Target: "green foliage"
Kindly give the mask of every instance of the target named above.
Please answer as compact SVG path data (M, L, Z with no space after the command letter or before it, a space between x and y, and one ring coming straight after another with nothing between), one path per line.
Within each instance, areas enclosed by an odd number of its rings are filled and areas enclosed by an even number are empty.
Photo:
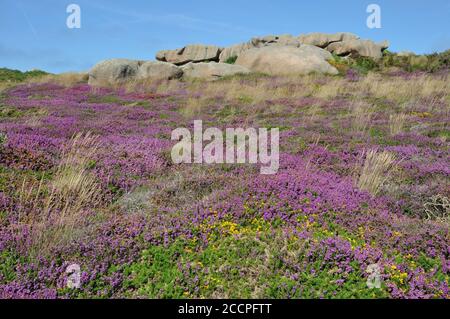
M6 133L4 133L0 132L0 146L4 145L5 144L7 140L7 136Z
M450 130L442 129L444 130L435 130L427 134L430 137L434 137L432 138L438 137L442 138L444 140L450 140Z
M253 221L240 224L224 221L213 225L207 224L199 228L207 227L211 229L206 247L195 237L189 240L180 238L167 246L151 246L142 252L140 260L126 267L123 272L125 279L123 288L128 293L127 297L166 298L324 298L382 298L387 297L386 289L367 289L366 282L359 269L359 265L355 262L351 265L354 270L343 278L334 264L324 263L323 254L314 255L305 268L299 271L296 279L286 275L294 271L285 260L297 256L293 263L305 265L303 260L308 244L297 240L289 243L277 234L277 226L275 220L271 223L253 218ZM316 229L316 238L326 238L330 234ZM252 215L252 211L247 210L246 214ZM356 245L359 241L352 240Z
M0 104L0 118L17 118L24 114L20 111L17 108L13 107L5 106Z
M401 55L385 50L383 54L383 58L379 61L375 61L368 57L361 57L346 59L337 55L333 54L333 59L328 61L330 64L337 68L340 74L346 74L347 70L350 68L357 70L361 74L366 74L371 71L376 71L382 68L396 67L409 72L419 71L428 72L435 72L450 68L450 50L439 53L435 53L426 55L417 55L413 54L407 55Z
M333 58L327 61L332 65L339 71L339 74L344 75L346 74L350 67L350 65L349 60L335 54L331 54L333 55Z
M244 95L242 95L238 97L238 101L243 104L249 104L253 103L253 98L250 96Z
M19 257L19 255L9 250L4 250L0 252L0 283L13 281L16 277L16 266L17 266L21 261L22 263L24 258Z
M47 72L39 70L35 70L23 72L22 71L5 68L0 68L0 82L20 82L30 78L38 77L49 74Z
M220 109L216 112L216 116L220 118L221 119L231 119L240 116L243 112L241 109L235 106L230 105L226 105Z
M366 74L370 71L374 70L378 68L378 64L372 59L368 57L358 57L353 61L352 66L352 67L358 71L360 72L358 73Z
M434 53L427 56L428 60L427 69L427 71L431 72L435 72L441 70L450 68L450 49L440 53Z
M450 69L450 50L447 51L425 55L417 55L413 54L409 55L400 55L387 51L385 52L381 63L385 67L397 67L409 72L419 71L430 72L435 72L446 69Z
M225 60L225 63L230 64L235 64L236 61L238 57L236 56L232 56L228 58Z

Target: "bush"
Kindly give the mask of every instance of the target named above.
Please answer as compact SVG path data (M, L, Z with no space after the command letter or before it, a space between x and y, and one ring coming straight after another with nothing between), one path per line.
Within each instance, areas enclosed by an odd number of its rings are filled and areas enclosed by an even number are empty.
M450 50L447 51L425 55L415 55L415 54L403 56L399 56L398 54L387 51L385 51L381 64L385 67L397 67L409 72L419 71L430 72L436 72L450 68Z
M346 75L350 69L349 61L335 54L333 54L333 59L328 60L329 63L338 70L341 75Z
M432 72L434 72L450 68L450 49L440 53L435 53L427 56L428 58L427 71Z
M4 81L5 82L20 82L26 80L30 78L39 77L44 75L48 75L49 73L39 70L35 70L23 72L22 71L5 68L0 68L0 82Z
M363 74L367 74L368 72L378 68L378 63L376 62L372 59L368 57L357 57L352 64L352 67L359 71L359 72Z
M236 61L238 57L236 56L232 56L230 57L224 61L226 62L224 63L231 64L235 64Z

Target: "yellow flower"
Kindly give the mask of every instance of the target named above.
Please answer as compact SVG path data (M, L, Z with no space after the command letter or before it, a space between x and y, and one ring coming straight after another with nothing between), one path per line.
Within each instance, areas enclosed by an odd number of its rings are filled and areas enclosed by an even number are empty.
M396 231L394 231L393 234L394 237L401 237L402 235L400 232Z
M220 224L220 228L224 230L227 233L233 235L239 234L238 227L239 226L235 223L227 221L225 221Z

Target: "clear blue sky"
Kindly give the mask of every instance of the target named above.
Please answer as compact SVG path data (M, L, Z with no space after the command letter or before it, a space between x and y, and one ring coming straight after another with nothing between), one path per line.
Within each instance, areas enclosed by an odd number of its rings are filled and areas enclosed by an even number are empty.
M386 39L390 41L392 51L410 50L422 54L450 49L450 0L368 0L304 0L228 0L224 1L202 0L0 0L0 66L24 70L36 68L54 72L87 70L99 60L117 57L152 60L158 50L178 48L190 43L214 44L224 46L246 41L257 35L290 33L296 35L309 32L333 32L346 31L355 33L362 37L379 41ZM381 9L382 29L369 29L366 25L366 6L372 3L380 4ZM81 6L81 29L68 29L66 25L66 8L71 2Z

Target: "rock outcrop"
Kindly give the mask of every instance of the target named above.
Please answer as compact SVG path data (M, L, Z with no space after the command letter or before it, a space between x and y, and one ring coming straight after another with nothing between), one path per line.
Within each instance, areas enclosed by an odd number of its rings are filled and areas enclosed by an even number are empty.
M247 50L268 46L279 45L299 47L303 44L307 44L326 49L331 52L340 55L348 55L370 57L374 59L378 59L382 57L382 53L390 44L386 41L378 44L370 40L362 40L355 34L343 32L333 34L321 33L313 33L302 35L295 37L289 34L283 35L272 35L254 38L246 43L237 44L223 50L220 56L220 61L224 62L231 57L236 57Z
M91 85L110 85L120 83L130 79L135 76L138 72L139 67L143 64L143 61L139 61L126 59L112 59L103 61L97 64L90 70L88 83Z
M277 45L281 45L299 47L301 43L298 38L293 37L292 35L287 34L285 35L272 35L261 37L256 37L245 43L237 44L227 48L223 49L218 60L223 63L232 57L237 57L243 52L250 49L263 47L268 46Z
M299 35L298 39L301 43L306 44L317 46L321 48L326 48L330 44L335 42L339 42L359 39L358 36L351 33L344 33L339 33L332 34L320 33L312 33L304 35Z
M332 54L354 58L362 56L378 60L383 57L383 51L388 48L389 42L376 43L370 40L361 39L355 34L343 32L333 34L321 33L312 33L295 36L289 34L277 35L270 35L253 38L247 42L234 45L227 48L222 48L212 45L188 45L180 49L159 51L156 56L157 61L140 61L124 59L114 59L101 62L94 66L89 73L89 84L96 85L105 85L118 84L131 79L158 79L169 80L181 78L202 78L208 80L241 73L260 72L272 75L301 74L306 74L314 72L328 74L337 74L338 70L328 62L333 58Z
M193 62L218 61L221 50L219 47L210 45L189 45L180 49L172 50L167 50L159 51L156 55L156 59L163 62L167 62L172 63L176 65L181 65Z
M96 86L121 84L132 79L157 79L168 80L180 78L183 74L181 68L169 63L154 61L141 61L125 59L111 59L98 63L90 70L88 84Z
M317 47L309 45L303 45L299 47L277 45L275 46L269 46L261 48L254 48L241 53L237 59L235 64L243 66L249 69L253 72L259 72L271 75L309 74L315 72L326 74L338 74L337 69L330 65L326 60L332 58L332 55L327 51Z
M387 41L378 44L370 40L353 39L340 42L335 42L330 44L326 49L334 54L348 56L357 57L355 56L369 57L375 60L381 59L383 55L383 51L388 48L389 44Z
M169 80L181 78L183 74L183 70L179 67L173 64L165 62L153 61L148 61L139 66L137 74L137 79L152 79Z
M186 78L200 78L208 80L214 80L225 76L229 76L239 74L246 74L250 73L250 70L242 66L223 63L219 63L211 62L207 63L201 62L203 63L189 63L181 68L183 69L185 79Z

